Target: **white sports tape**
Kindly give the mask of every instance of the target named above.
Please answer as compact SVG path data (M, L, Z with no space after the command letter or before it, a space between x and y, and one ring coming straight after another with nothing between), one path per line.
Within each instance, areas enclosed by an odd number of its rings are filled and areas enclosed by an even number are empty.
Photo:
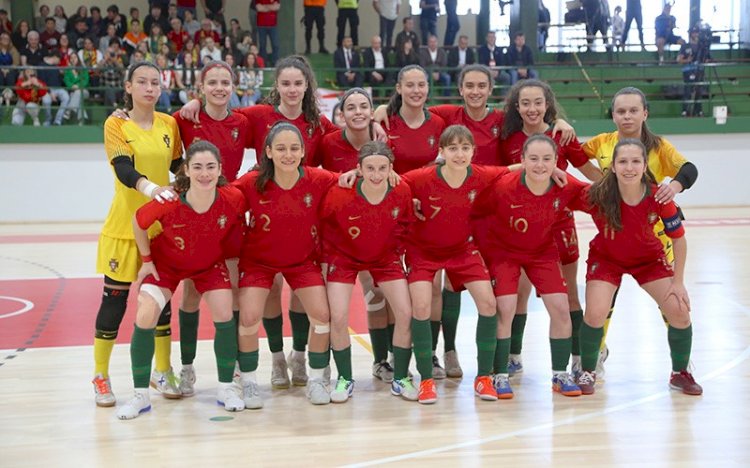
M365 293L364 298L365 302L368 303L375 297L375 293L371 290L369 290Z
M159 311L163 310L166 305L167 301L163 293L159 287L155 285L151 284L142 284L140 290L142 292L147 294L152 297L159 307Z
M384 298L382 301L373 304L369 303L366 306L366 310L369 312L378 311L383 309L386 305L386 301Z
M330 323L320 324L316 323L313 327L314 333L319 334L326 334L330 332Z

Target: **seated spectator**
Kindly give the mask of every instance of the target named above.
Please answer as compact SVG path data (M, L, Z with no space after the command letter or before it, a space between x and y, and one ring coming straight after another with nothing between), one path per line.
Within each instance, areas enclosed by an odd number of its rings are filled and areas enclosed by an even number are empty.
M246 107L254 105L258 102L261 97L261 87L263 83L263 71L257 67L257 56L249 52L245 58L244 67L240 69L237 89L237 93L241 98L241 106Z
M412 44L412 49L418 49L420 45L420 41L418 36L414 31L414 20L408 16L403 19L403 30L397 34L395 41L395 47L397 51L401 49L403 44L406 40L410 40Z
M379 88L387 84L388 75L386 71L387 65L387 58L382 46L382 41L381 37L376 35L371 38L371 47L364 50L362 55L363 61L363 65L366 70L365 75L365 81L373 87L373 95L378 96L380 92Z
M136 7L131 7L129 11L130 15L129 19L128 20L128 32L132 31L132 25L133 21L138 21L139 25L141 26L141 30L143 29L142 28L139 9Z
M176 18L178 18L182 21L182 17L178 12L178 8L176 4L170 1L167 7L167 18L171 26L171 21Z
M198 97L198 85L200 82L200 68L196 67L197 58L196 60L191 53L184 52L178 59L181 63L175 70L175 77L178 90L179 88L178 97L181 103L185 104L191 100Z
M117 30L115 25L111 23L107 25L106 34L99 39L98 45L98 49L104 54L107 50L112 40L121 40L117 34Z
M346 127L346 123L344 118L341 101L339 100L334 106L332 110L331 118L331 122L340 129L342 130Z
M42 80L37 77L36 70L32 68L26 68L22 72L16 83L16 93L18 97L16 105L12 115L12 124L18 126L23 126L27 112L31 118L34 126L40 126L39 116L39 106L43 98L47 93L47 86Z
M664 49L666 45L671 45L675 44L684 45L685 41L681 37L674 34L673 30L676 26L676 18L671 15L671 3L665 3L662 14L656 17L655 22L655 31L657 51L659 63L664 63Z
M396 52L396 68L402 68L408 65L419 64L419 58L413 46L411 39L408 39L401 43Z
M216 61L220 61L222 58L222 52L220 48L216 46L216 45L212 37L207 37L204 41L204 47L200 51L200 61L202 66L213 60Z
M70 95L70 100L67 107L75 111L77 119L79 125L83 125L88 118L84 105L85 101L89 96L88 86L89 86L89 73L84 69L79 68L81 64L77 55L74 54L70 56L69 68L65 69L63 80Z
M242 29L239 22L238 18L233 18L230 20L229 31L227 32L227 36L231 37L234 43L239 43L243 40L241 39L248 33Z
M201 22L201 28L196 32L194 36L194 40L199 47L202 48L205 46L205 40L208 38L212 38L215 44L219 44L221 41L220 35L215 31L213 29L213 24L210 19L204 18Z
M184 13L183 24L183 29L189 34L191 38L194 38L196 33L201 29L201 24L196 20L193 11L188 10Z
M13 44L19 52L23 50L27 45L27 36L31 29L30 28L29 23L25 20L21 20L17 25L14 31L11 35L11 40Z
M250 47L253 43L252 39L252 35L247 31L241 38L240 42L236 43L237 50L243 57L247 55L250 51Z
M54 18L47 18L45 24L45 28L40 33L40 41L47 51L47 52L51 52L58 47L60 35L61 37L61 33L56 30L56 24Z
M101 80L101 85L104 89L104 105L111 109L117 108L117 104L122 98L122 90L125 67L123 62L117 54L108 52L98 66Z
M223 43L223 53L225 54L230 53L233 57L234 63L242 63L243 56L237 48L235 43L231 37L232 36L225 36Z
M140 50L137 49L131 54L129 62L132 66L132 64L140 63L146 61L146 55Z
M525 44L525 35L521 32L517 32L514 36L514 45L510 47L507 53L507 65L516 68L509 70L511 86L521 79L538 79L538 73L531 66L534 64L533 53L530 47Z
M131 53L137 48L137 44L142 41L148 39L148 36L142 31L140 21L137 19L132 19L130 24L131 28L129 32L125 34L124 41L124 45L126 49Z
M496 35L494 31L489 31L486 36L486 42L477 50L478 62L491 68L492 75L496 84L507 85L510 83L510 75L506 72L497 68L505 65L505 55L502 48L496 46Z
M149 62L153 62L154 61L153 56L154 58L154 54L151 53L149 46L148 41L143 41L138 44L136 51L140 52L142 55L144 60Z
M89 34L87 23L84 19L78 18L73 26L73 29L68 33L71 43L72 47L78 50L82 49L84 44L85 37L93 37L93 35Z
M86 21L88 17L88 9L84 4L78 7L75 13L68 18L67 30L66 32L72 31L76 23L80 20Z
M256 44L251 44L249 49L249 53L256 55L256 59L257 67L262 69L267 67L263 58L259 53L259 52L258 48Z
M173 71L168 68L167 59L164 55L158 54L156 57L156 64L160 69L160 79L161 93L158 99L157 109L163 112L171 113L171 100L175 85L176 80Z
M55 20L56 26L56 30L61 34L67 31L67 16L62 5L56 5L54 8L54 13L52 16Z
M103 53L94 47L93 39L89 37L85 37L83 45L83 48L78 51L78 56L83 67L94 68L104 59Z
M7 10L0 8L0 33L6 32L10 35L13 31L13 27L12 23L9 19Z
M59 45L56 51L56 55L60 58L59 67L67 67L69 64L71 55L76 55L76 51L71 45L69 38L67 34L62 34L60 37Z
M105 54L114 54L123 64L126 69L129 64L129 57L126 50L121 46L121 41L118 39L113 39L110 44Z
M342 41L341 46L334 52L334 66L336 69L336 83L339 87L347 89L351 87L361 87L364 79L363 74L359 69L361 66L360 54L353 49L353 42L351 37L345 36Z
M106 23L102 17L100 8L96 6L92 6L90 9L90 15L87 21L87 29L89 34L93 37L97 39L106 33Z
M473 47L469 47L469 39L467 35L461 35L458 39L458 46L454 48L450 48L448 52L447 63L448 67L458 69L463 68L464 66L476 63L476 52ZM456 81L461 70L456 70L453 74L453 80Z
M16 67L20 65L20 55L18 51L12 43L8 32L0 32L0 88L3 92L7 89L14 87L18 76L16 70L8 67Z
M178 54L182 52L185 44L190 37L188 33L182 29L182 21L176 17L170 20L170 24L172 29L167 35L167 38L170 43L170 48L174 54Z
M155 54L161 53L160 52L162 44L168 44L168 40L161 27L159 24L156 23L152 25L148 42L150 51Z
M184 64L184 57L187 55L191 55L193 63L196 68L200 69L200 53L199 49L195 45L195 41L191 38L186 42L182 53L178 55L177 60L178 64Z
M34 27L33 29L37 31L41 31L45 29L46 19L51 17L51 13L50 8L45 4L39 5L39 15L34 18Z
M115 4L111 4L107 9L107 15L106 22L107 26L112 25L115 27L116 36L121 39L123 38L128 28L127 21L126 17L119 12L119 7Z
M150 14L144 19L143 26L144 31L149 32L154 24L158 24L161 28L162 31L166 34L170 29L170 25L166 15L162 14L162 10L160 6L156 4L151 4Z
M224 56L224 61L233 71L233 78L232 89L230 92L230 100L228 106L229 109L234 109L240 107L240 97L236 92L237 80L238 80L236 72L234 72L236 63L235 60L234 55L225 51Z
M55 124L60 125L62 122L63 112L63 108L67 105L69 97L65 90L61 89L62 83L60 77L60 72L57 68L60 62L60 58L56 54L47 52L40 42L40 35L35 31L30 31L27 36L28 43L25 49L21 53L21 65L35 67L56 67L54 68L44 68L34 74L39 74L38 79L45 82L47 87L46 94L42 100L42 103L47 111L47 117L44 124L49 126L52 122L52 112L51 107L53 102L60 102L60 110L55 119Z
M446 70L447 64L447 55L444 49L438 47L438 38L434 35L429 35L427 41L427 46L419 49L419 64L430 74L431 82L439 84L442 88L442 92L443 96L449 96L451 92L450 86L451 82L451 78Z

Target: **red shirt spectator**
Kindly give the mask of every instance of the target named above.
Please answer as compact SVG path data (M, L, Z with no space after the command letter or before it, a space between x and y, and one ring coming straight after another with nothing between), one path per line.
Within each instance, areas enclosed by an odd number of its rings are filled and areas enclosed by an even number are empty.
M203 43L206 38L209 37L213 38L216 44L221 44L221 39L218 33L212 29L212 24L211 20L207 19L203 19L201 23L201 29L196 32L194 38L195 43L201 48L203 47Z
M48 89L46 83L37 77L35 70L28 70L16 81L16 93L19 99L27 103L40 103L43 96L47 94Z
M261 9L258 9L257 18L257 27L277 27L277 16L278 8L270 11L261 11ZM279 1L277 0L257 0L256 3L257 6L264 5L273 5L280 6Z

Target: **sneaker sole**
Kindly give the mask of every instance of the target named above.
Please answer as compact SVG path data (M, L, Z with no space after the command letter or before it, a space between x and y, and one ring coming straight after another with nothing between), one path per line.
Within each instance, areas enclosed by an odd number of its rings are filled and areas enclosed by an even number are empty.
M299 387L303 387L307 386L307 379L303 380L295 380L293 379L291 383L292 383L293 386Z
M272 381L271 385L273 389L282 390L289 389L291 385L289 384L291 383L279 384L274 384Z
M553 386L552 388L553 392L558 393L564 396L569 397L574 397L581 396L582 394L582 390L574 391L570 392L564 392L560 389Z
M135 416L131 418L121 417L118 414L118 419L121 420L131 420L136 418L142 414L151 411L151 405L141 409Z
M479 397L481 400L486 401L497 401L498 399L498 397L497 396L481 394L475 391L475 396Z
M507 400L515 398L513 393L504 393L500 394L500 392L498 395L498 399L503 400Z
M429 399L419 399L418 402L420 404L427 405L436 403L437 399L438 398L433 398Z
M588 390L581 389L581 395L593 395L595 393L595 389L592 388L591 391L586 391Z
M150 383L149 386L161 394L164 398L171 399L181 399L183 395L182 394L178 394L163 392L159 390L157 385Z
M669 384L670 389L677 391L679 391L686 395L693 396L698 396L702 395L703 391L701 390L699 393L695 392L689 392L684 389L684 388Z
M226 411L231 412L239 412L244 410L245 409L244 406L242 408L236 407L238 408L229 407L225 406L224 402L217 400L217 404L225 409Z
M99 407L112 407L116 405L116 400L114 400L110 402L96 402L96 406Z
M463 376L463 372L462 370L460 371L454 371L446 372L446 376L449 378L462 378Z

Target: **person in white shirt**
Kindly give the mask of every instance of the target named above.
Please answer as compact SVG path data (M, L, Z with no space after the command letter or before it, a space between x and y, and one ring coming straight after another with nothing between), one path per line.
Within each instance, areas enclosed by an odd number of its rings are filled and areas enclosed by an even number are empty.
M430 35L427 40L427 47L420 48L419 53L419 61L421 66L430 73L432 83L438 83L441 88L443 96L449 96L451 92L450 86L451 82L451 76L446 72L447 64L447 55L444 49L438 47L438 41L436 36Z
M216 46L213 38L207 37L204 41L205 46L201 49L200 53L201 63L204 65L210 61L218 61L222 60L222 53L220 48Z
M622 7L618 5L614 10L614 14L611 19L613 40L614 44L618 49L623 50L624 46L624 40L623 35L625 24L624 20L620 14L622 11Z
M382 41L381 37L376 35L371 38L371 47L363 51L362 55L364 68L366 69L365 74L365 81L373 87L373 96L379 96L380 87L385 86L388 82L388 75L385 69L387 68L385 51L382 47Z
M373 0L373 7L378 12L380 20L379 37L385 41L385 48L390 50L396 21L399 15L401 0Z

